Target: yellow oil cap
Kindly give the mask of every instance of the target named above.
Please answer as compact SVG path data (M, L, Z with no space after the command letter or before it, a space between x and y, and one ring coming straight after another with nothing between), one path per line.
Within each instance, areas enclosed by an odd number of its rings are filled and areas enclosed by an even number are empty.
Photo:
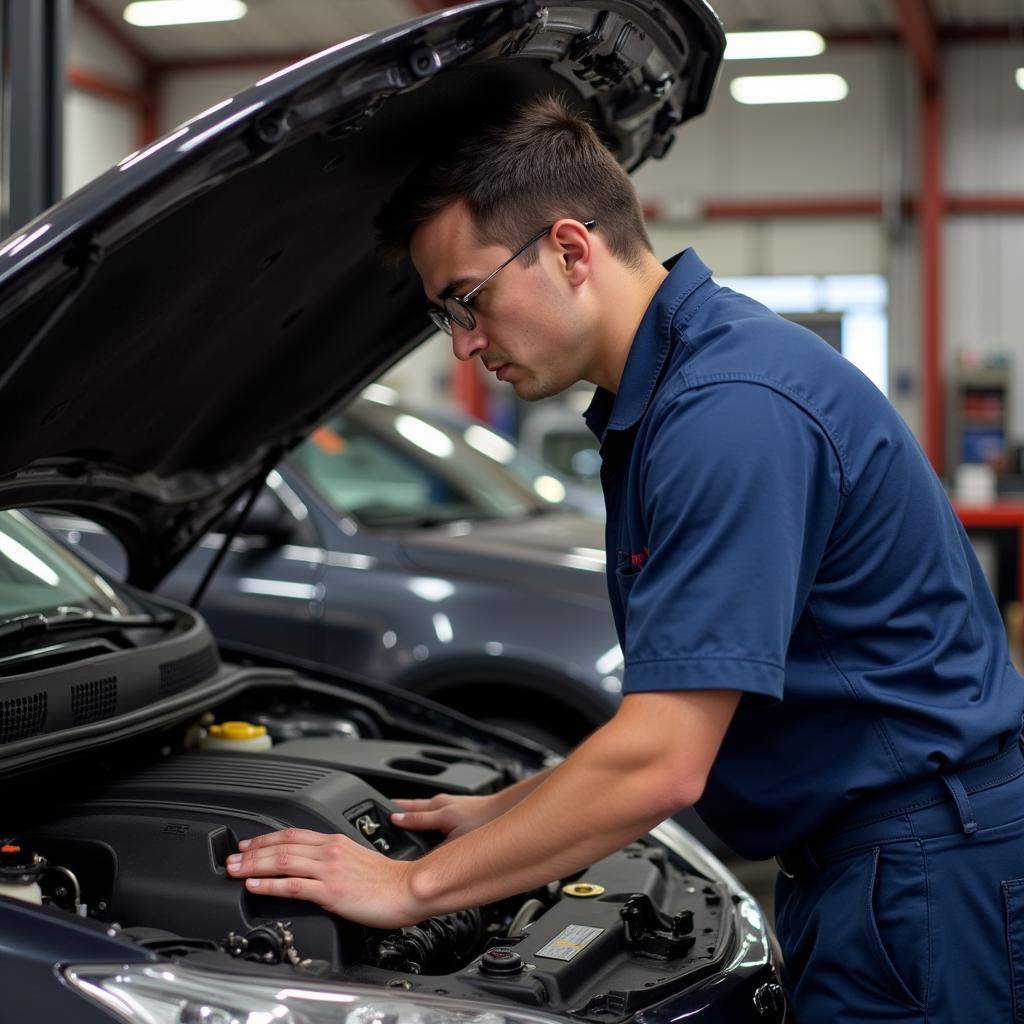
M591 898L603 895L605 891L604 887L596 884L580 882L563 886L562 892L566 895L581 898Z
M208 730L210 736L228 740L250 740L266 736L266 727L262 725L255 725L249 722L237 721L228 721L223 723L211 725Z

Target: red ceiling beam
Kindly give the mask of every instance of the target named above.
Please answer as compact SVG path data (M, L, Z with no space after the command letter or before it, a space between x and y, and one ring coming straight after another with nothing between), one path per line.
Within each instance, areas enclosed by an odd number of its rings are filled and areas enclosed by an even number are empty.
M912 54L920 77L926 87L934 87L939 81L939 58L937 29L928 0L892 0L898 20L901 38Z
M123 85L102 77L82 68L71 66L68 71L67 83L74 89L137 108L141 108L145 100L144 92L140 89Z
M963 214L996 214L1000 215L1015 214L1024 214L1024 195L974 195L970 196L948 196L945 205L946 213Z
M644 201L643 210L645 219L652 223L688 223L706 220L740 220L807 219L838 217L880 217L884 210L882 197L863 196L859 197L799 199L786 198L770 199L711 199L696 204L682 216L675 215L660 202ZM969 195L947 195L942 198L942 212L946 215L1024 215L1024 194L973 194ZM917 216L920 205L915 197L907 196L901 201L904 215Z
M703 216L707 219L752 219L845 216L881 216L882 202L880 198L868 197L851 197L847 198L802 200L797 199L763 200L709 200L703 204Z

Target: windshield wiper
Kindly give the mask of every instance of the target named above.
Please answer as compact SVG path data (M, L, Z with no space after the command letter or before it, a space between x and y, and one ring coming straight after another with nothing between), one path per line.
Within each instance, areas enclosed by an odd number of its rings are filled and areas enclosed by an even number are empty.
M59 606L53 614L32 613L16 616L0 621L0 639L15 636L23 636L63 629L93 625L126 628L152 626L166 629L175 622L175 617L169 613L159 617L147 614L119 615L98 612L75 606Z

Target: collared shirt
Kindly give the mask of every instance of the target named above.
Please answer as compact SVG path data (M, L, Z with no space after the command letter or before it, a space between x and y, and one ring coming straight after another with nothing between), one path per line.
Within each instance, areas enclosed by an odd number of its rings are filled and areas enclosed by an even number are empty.
M713 830L745 857L768 857L811 835L861 796L1002 750L1021 731L1024 683L1010 664L1002 621L971 547L942 487L909 429L877 387L827 343L747 297L717 285L694 251L676 257L639 326L616 395L599 388L585 418L601 442L606 503L609 593L625 661L623 692L723 689L744 691L697 810Z

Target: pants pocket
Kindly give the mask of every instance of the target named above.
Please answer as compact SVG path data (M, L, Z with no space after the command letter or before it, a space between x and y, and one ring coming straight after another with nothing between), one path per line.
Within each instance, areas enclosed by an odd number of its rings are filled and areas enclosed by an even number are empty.
M924 1018L930 975L930 939L927 891L923 876L923 857L919 844L911 842L902 850L865 849L828 865L821 874L796 880L780 879L776 890L776 926L783 953L785 985L797 1020L816 1021L860 1020L919 1021Z
M1006 920L1006 930L1015 1022L1024 1022L1024 878L1002 882Z
M922 854L918 845L902 844L899 849L893 850L876 847L871 851L864 909L868 939L880 968L887 977L893 993L906 1005L916 1010L924 1011L928 976L928 906Z

